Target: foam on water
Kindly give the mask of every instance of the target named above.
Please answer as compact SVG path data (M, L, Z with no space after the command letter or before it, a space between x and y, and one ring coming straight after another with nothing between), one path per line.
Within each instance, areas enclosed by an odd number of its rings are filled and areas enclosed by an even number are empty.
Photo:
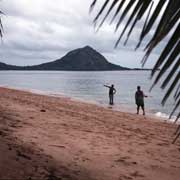
M86 103L95 104L102 107L114 110L116 111L127 112L135 113L135 108L133 107L121 105L116 105L112 106L100 101L99 102L94 100L86 100L82 98L72 97L68 96L65 94L57 92L50 91L46 91L35 89L31 89L12 86L5 85L1 85L0 87L3 87L11 89L20 90L29 92L41 95L44 95L56 97L70 98L71 100L78 101ZM170 122L174 122L176 120L176 116L172 116L170 120L169 118L169 115L165 113L161 112L157 112L149 111L148 110L147 115L150 116L157 118L161 120L169 121Z
M157 117L162 119L167 120L171 122L174 122L175 121L177 117L176 116L172 116L170 120L169 117L169 115L165 113L160 112L156 112L155 115Z
M164 95L160 88L155 87L151 93L148 93L151 83L148 79L149 75L149 72L134 71L98 72L67 72L63 71L49 72L43 71L39 72L29 71L7 71L3 72L0 72L0 85L11 88L27 91L38 94L59 97L63 97L95 104L111 109L125 112L136 113L136 107L134 98L134 94L138 85L142 86L142 90L149 96L145 100L146 114L149 115L150 114L157 118L168 119L168 116L171 112L174 106L174 100L171 96L166 104L166 105L162 107L161 103L160 103ZM113 107L108 105L109 101L108 93L108 89L103 86L105 84L112 84L113 82L117 91L114 101L115 101L115 105Z

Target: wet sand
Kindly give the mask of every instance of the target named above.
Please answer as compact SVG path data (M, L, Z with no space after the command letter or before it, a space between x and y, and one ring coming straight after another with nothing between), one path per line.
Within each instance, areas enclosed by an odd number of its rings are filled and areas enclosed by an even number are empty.
M4 88L0 88L0 140L1 144L0 149L0 179L16 179L69 180L179 180L180 174L180 139L174 144L172 144L173 137L176 127L175 125L140 115L133 114L115 111L87 103L74 101L69 98L44 96L22 91Z

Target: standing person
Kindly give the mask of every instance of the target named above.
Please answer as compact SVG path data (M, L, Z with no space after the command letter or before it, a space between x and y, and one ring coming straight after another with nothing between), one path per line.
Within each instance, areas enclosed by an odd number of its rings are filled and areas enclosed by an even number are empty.
M137 107L137 114L139 114L139 108L141 107L143 111L143 115L145 115L144 101L144 97L149 97L145 95L144 95L143 91L142 91L140 86L137 86L137 90L135 94L135 100Z
M109 104L112 105L115 103L113 101L114 97L115 92L116 94L116 89L115 89L113 84L110 86L104 85L104 86L109 88Z

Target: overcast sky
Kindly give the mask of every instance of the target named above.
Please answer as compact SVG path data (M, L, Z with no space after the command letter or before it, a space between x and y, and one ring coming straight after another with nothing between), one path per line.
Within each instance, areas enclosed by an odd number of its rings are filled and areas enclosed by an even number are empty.
M94 9L93 13L89 14L89 7L92 1L93 0L2 0L0 5L1 9L5 14L3 18L4 34L0 50L1 62L18 65L29 65L52 61L60 58L65 55L68 51L89 45L104 55L108 61L124 66L131 67L141 67L140 61L145 53L139 50L135 52L133 49L137 43L137 34L140 28L137 27L128 44L125 48L121 44L115 51L114 46L120 31L115 34L113 26L106 24L96 33L92 22L98 9ZM150 67L154 62L158 56L158 52L152 54L146 66L146 67ZM122 29L123 23L120 29Z

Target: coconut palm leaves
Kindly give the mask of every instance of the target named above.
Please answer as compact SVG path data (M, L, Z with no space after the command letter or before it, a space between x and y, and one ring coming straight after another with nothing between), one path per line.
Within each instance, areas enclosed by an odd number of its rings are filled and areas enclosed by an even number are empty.
M112 17L111 23L117 19L115 31L117 31L121 24L125 18L127 19L126 23L118 39L115 44L115 47L117 47L123 36L127 35L124 44L126 44L136 25L140 21L144 23L141 30L137 44L136 49L139 48L142 42L146 37L152 33L151 29L155 30L153 35L151 35L151 39L147 43L144 49L145 51L145 55L142 60L142 65L143 67L151 53L164 38L169 39L165 47L162 51L158 59L155 64L151 73L151 77L156 77L152 85L151 89L157 84L162 77L165 77L161 85L161 89L168 88L162 101L162 105L164 105L169 96L175 91L174 98L176 103L174 108L173 113L177 110L180 105L180 59L179 55L180 49L180 1L174 0L159 0L156 6L153 0L104 0L104 3L94 19L94 22L99 29L111 13L113 18ZM94 0L91 5L90 9L92 10L93 8L99 0ZM105 13L105 15L102 14Z
M3 35L3 28L2 23L1 16L3 13L4 12L0 11L0 37L4 36Z

